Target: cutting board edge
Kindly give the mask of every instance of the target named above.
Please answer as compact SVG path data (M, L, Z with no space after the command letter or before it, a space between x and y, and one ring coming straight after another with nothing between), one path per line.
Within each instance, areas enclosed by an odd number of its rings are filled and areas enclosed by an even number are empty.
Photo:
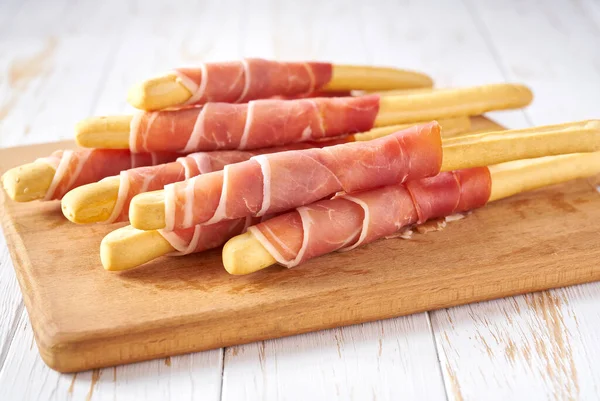
M69 333L49 332L40 329L42 323L36 314L31 318L40 354L45 363L51 368L62 373L68 373L97 368L101 368L183 354L277 338L386 319L462 305L475 302L479 302L585 283L600 280L600 268L590 264L589 271L582 274L581 269L566 277L550 280L546 277L538 283L532 284L516 278L510 283L505 280L497 280L486 284L510 287L507 291L499 291L490 296L483 296L475 293L469 296L454 296L463 288L459 285L447 287L439 291L436 297L449 300L434 304L423 302L423 306L407 308L399 303L397 309L391 308L384 303L379 305L372 305L370 310L378 310L378 313L369 313L369 309L362 309L360 315L327 323L319 322L299 328L293 324L294 319L287 319L288 323L282 326L280 321L272 322L272 327L261 327L261 330L246 334L242 340L239 335L215 341L205 340L188 343L187 339L197 340L191 333L218 331L222 317L213 321L198 321L179 326L175 332L170 328L164 328L131 332L124 336L128 338L125 342L122 335L117 342L101 336L91 341L83 335L80 341ZM141 343L163 344L164 351L153 352L136 355L129 355L125 358L118 357L129 352ZM394 290L390 288L389 293L380 299L390 299ZM294 310L306 310L302 304L296 304ZM280 332L275 338L271 333L276 330ZM270 307L278 307L274 302ZM328 304L326 298L322 304ZM237 309L238 314L244 312Z

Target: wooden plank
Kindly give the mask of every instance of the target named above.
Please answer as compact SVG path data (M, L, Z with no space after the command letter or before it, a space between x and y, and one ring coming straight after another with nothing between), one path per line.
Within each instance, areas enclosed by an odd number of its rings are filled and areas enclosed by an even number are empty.
M355 399L360 400L376 398L380 400L439 400L445 398L445 391L438 365L437 357L428 322L423 313L409 316L279 339L264 341L247 345L226 348L223 393L222 400L258 399L315 400Z
M527 393L530 400L561 399L597 399L599 380L594 363L590 356L599 354L596 338L600 335L599 326L594 326L594 316L590 314L590 306L600 301L600 290L596 283L580 286L459 307L431 313L441 363L450 399L504 399ZM532 2L469 2L473 16L500 63L500 67L508 80L523 81L532 87L537 98L527 112L532 122L539 125L588 117L594 115L586 105L599 103L600 95L591 93L600 81L600 74L594 75L590 68L598 58L599 50L588 45L597 41L597 33L577 5L563 3L560 13L555 13L555 8ZM582 317L590 317L585 325L578 323ZM574 292L587 295L583 299L574 297ZM567 55L573 53L577 52L577 62ZM539 42L534 38L548 38ZM579 44L573 45L574 37Z
M151 401L190 399L198 399L215 401L220 400L222 363L223 358L222 350L217 350L164 359L105 369L96 369L75 374L61 374L49 369L40 359L35 344L27 313L24 313L19 320L13 346L6 361L7 369L0 371L0 400L36 400L40 399L65 400L126 400L141 399Z
M600 278L600 269L596 262L600 250L584 245L597 236L595 221L600 200L588 181L578 181L495 203L477 211L468 218L449 225L444 231L407 241L380 241L348 253L327 255L290 270L276 267L245 277L230 276L222 269L219 250L182 258L162 258L140 270L113 274L103 271L98 264L98 242L113 227L101 226L86 227L84 237L81 228L64 221L57 203L20 204L4 201L3 226L43 359L56 370L71 371L123 363L295 334L560 286L591 281ZM5 168L27 153L29 159L48 151L47 145L2 151L0 160ZM448 254L447 249L461 249L458 253ZM507 226L505 222L514 220L520 224Z

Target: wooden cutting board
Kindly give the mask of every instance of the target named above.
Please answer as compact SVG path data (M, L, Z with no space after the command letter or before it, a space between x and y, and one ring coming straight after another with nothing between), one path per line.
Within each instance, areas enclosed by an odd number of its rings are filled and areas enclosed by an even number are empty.
M379 241L350 252L334 254L319 258L291 270L276 266L246 277L229 276L221 266L219 250L178 258L162 258L134 271L115 273L104 272L99 261L99 244L102 237L117 226L78 226L66 221L61 214L59 202L18 204L6 199L2 190L2 223L41 356L50 367L61 372L78 371L296 334L567 285L600 280L600 249L597 245L600 228L600 195L595 189L597 178L569 183L495 202L461 220L449 223L442 231L414 235L412 240L394 239ZM60 147L73 147L64 142L0 150L0 171L47 154ZM478 130L493 127L493 123L480 118L475 121Z

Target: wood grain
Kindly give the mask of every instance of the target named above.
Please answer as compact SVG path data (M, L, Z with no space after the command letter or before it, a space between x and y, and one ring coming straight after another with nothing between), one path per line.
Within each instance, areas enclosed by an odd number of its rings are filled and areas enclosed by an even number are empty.
M75 371L266 339L396 316L460 304L599 279L600 269L595 262L600 250L588 247L586 243L597 235L598 197L588 181L580 181L498 202L475 212L467 219L452 223L442 232L418 236L412 241L394 240L380 241L349 253L339 253L322 257L291 270L274 267L247 277L229 276L221 267L219 250L182 258L163 258L135 271L113 274L103 271L98 260L98 243L113 226L80 227L63 219L57 202L18 204L3 199L3 226L42 357L49 366L60 371ZM2 169L49 152L52 144L1 151Z

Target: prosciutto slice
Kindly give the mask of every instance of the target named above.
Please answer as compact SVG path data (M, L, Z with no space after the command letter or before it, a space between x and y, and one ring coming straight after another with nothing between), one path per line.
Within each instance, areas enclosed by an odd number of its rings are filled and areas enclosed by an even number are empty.
M312 258L339 250L348 250L397 233L401 228L417 223L422 223L433 218L442 217L484 206L488 201L491 191L491 179L487 167L475 168L441 173L434 177L357 193L341 195L330 200L323 200L271 219L253 226L248 229L261 243L277 262L288 267L293 267Z
M89 149L80 149L78 150L57 150L49 156L36 160L51 165L55 170L55 174L46 195L44 200L59 200L70 190L79 186L98 181L106 177L118 174L121 171L134 167L161 164L175 159L180 155L167 152L151 153L141 153L135 154L127 150Z
M372 128L379 109L379 95L358 97L297 99L293 100L259 100L241 104L219 103L208 103L203 106L151 112L138 112L132 119L130 129L130 149L135 152L172 151L185 153L229 149L255 149L323 139L359 132L367 131Z
M332 79L332 67L331 63L315 62L280 62L254 58L250 58L241 61L227 62L205 63L193 68L181 68L174 71L180 81L192 94L191 98L187 100L186 104L200 104L212 102L242 103L250 100L270 98L274 96L295 97L306 95L319 90Z
M354 192L436 175L441 168L442 152L439 123L432 122L394 133L382 138L364 142L354 142L322 148L315 148L254 156L248 161L225 166L223 171L201 175L186 181L165 186L165 229L169 231L191 227L197 224L213 224L224 220L278 213L328 197L340 191Z
M180 157L174 162L152 166L142 167L121 171L119 175L119 189L117 201L110 217L104 223L110 223L128 220L129 206L132 198L140 193L162 189L165 185L186 180L199 175L222 170L226 165L245 161L256 155L298 149L307 149L313 147L339 143L335 140L321 143L302 143L280 147L261 149L250 151L240 151L236 150L193 153L184 157Z
M252 225L257 224L267 219L251 217L225 221L210 225L198 225L185 229L171 231L159 230L159 232L171 245L176 250L172 255L178 256L201 252L223 245L226 241L235 236L244 233Z

